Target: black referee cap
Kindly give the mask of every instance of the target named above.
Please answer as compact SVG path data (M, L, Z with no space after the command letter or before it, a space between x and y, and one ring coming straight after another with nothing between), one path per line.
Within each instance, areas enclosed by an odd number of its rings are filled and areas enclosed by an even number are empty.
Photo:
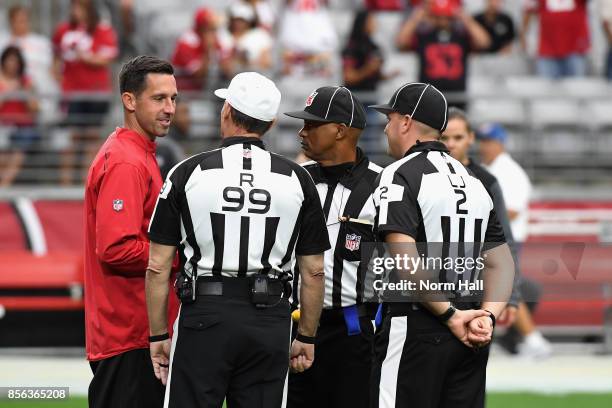
M409 115L415 120L425 124L441 132L446 129L448 118L448 107L446 99L442 93L437 88L430 84L417 82L405 84L395 91L388 104L372 105L370 107L382 113L387 114L391 112L397 112L404 115Z
M318 88L306 98L306 105L303 111L286 112L285 115L296 118L311 121L329 123L343 123L350 127L364 129L366 125L366 116L364 107L358 99L345 87L335 87L328 86Z

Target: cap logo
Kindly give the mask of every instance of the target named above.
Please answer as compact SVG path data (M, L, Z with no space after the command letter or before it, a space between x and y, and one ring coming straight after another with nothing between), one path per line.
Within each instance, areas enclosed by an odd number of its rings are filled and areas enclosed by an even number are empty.
M307 107L311 106L313 102L315 97L316 97L318 93L319 92L315 91L309 95L306 99L306 105Z

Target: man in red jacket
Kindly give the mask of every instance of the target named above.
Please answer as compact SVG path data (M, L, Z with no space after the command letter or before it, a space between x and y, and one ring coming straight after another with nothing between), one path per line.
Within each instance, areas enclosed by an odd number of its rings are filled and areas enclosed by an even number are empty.
M155 156L155 138L167 135L175 110L177 89L172 66L167 62L153 57L139 56L125 64L120 72L120 89L124 112L124 126L116 128L98 152L89 170L85 195L85 289L86 351L94 376L89 388L89 408L113 407L148 408L163 407L164 387L154 376L149 351L149 331L145 298L145 274L149 256L148 226L163 183ZM173 321L176 315L178 302L174 296L170 296L169 318Z

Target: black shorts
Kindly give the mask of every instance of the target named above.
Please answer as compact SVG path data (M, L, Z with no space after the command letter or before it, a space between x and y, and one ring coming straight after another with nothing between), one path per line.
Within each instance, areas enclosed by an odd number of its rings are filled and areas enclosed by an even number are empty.
M89 362L94 376L90 384L88 396L89 408L115 408L120 407L143 408L161 408L163 404L165 388L160 381L154 375L149 349L136 349L99 361Z

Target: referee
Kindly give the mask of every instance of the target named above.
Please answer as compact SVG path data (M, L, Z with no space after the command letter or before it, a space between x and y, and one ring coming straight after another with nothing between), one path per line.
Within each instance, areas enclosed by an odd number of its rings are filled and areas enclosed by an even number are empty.
M314 357L314 342L323 299L323 254L329 247L323 213L313 181L302 167L285 158L267 151L260 138L272 126L280 101L280 93L272 81L256 73L248 72L235 75L227 89L216 90L215 94L225 100L221 113L222 148L196 155L180 163L171 170L161 191L150 226L151 251L146 280L147 301L151 334L151 355L156 375L166 384L165 407L221 407L225 398L229 407L269 408L281 405L288 365L290 326L290 271L295 256L301 273L302 318L290 354L292 370L301 371L311 367ZM168 339L165 315L165 306L171 259L177 245L180 249L183 271L176 284L182 304L171 345Z
M451 156L460 162L480 180L490 195L499 221L502 226L506 242L510 247L515 265L515 272L512 293L507 305L500 317L499 322L512 326L517 316L518 305L522 297L520 289L520 274L516 247L506 208L504 197L497 178L469 156L468 152L475 139L475 134L469 121L466 112L456 107L449 107L448 112L448 124L440 139L447 147Z
M372 106L387 116L386 134L392 156L399 160L383 170L375 197L379 202L378 231L382 240L389 244L392 254L418 258L414 243L441 243L442 249L455 242L455 249L464 247L466 242L483 243L483 264L484 296L481 305L420 298L420 303L386 303L382 328L376 335L373 367L372 406L383 408L401 406L430 407L484 407L485 383L488 348L496 318L503 310L511 291L514 265L490 197L480 181L471 175L462 164L450 156L444 144L437 141L447 125L447 102L442 93L430 84L412 83L401 86L393 95L388 104ZM399 270L400 277L410 279L415 276ZM478 308L473 310L457 310L455 306L465 308Z
M286 115L304 120L304 124L299 133L304 154L314 161L302 164L314 179L322 203L332 249L325 252L325 297L315 349L317 358L312 368L306 372L290 374L288 382L287 408L311 407L324 408L346 407L359 408L368 406L369 384L371 369L371 353L373 341L373 329L371 321L376 305L364 303L365 276L367 267L361 264L363 245L374 241L374 224L376 213L373 197L376 179L382 169L368 159L357 145L360 135L366 124L366 112L359 100L345 87L320 87L306 98L306 106L303 111L289 112ZM294 295L294 302L299 303L299 299Z

